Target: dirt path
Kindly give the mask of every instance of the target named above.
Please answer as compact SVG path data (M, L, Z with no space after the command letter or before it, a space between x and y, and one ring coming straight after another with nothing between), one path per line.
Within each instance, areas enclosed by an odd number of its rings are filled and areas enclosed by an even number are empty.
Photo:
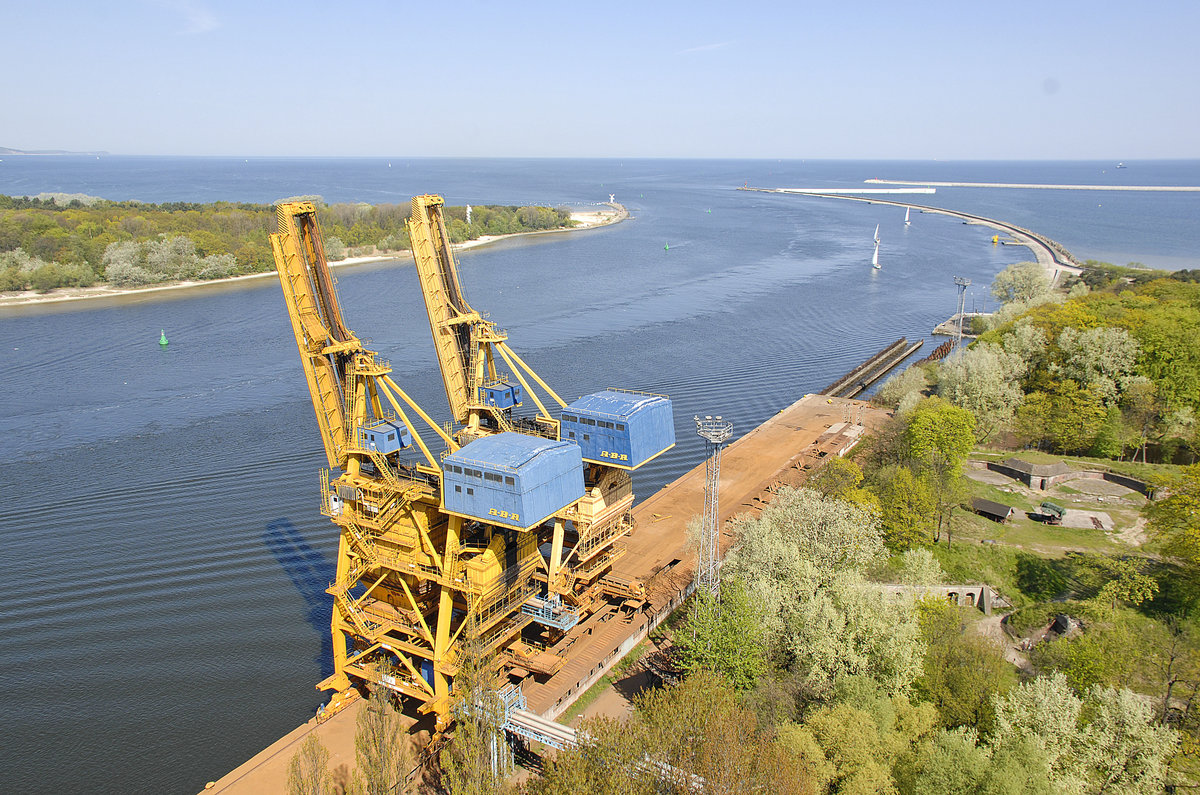
M1013 642L1004 630L1002 622L1012 612L987 616L972 625L971 630L980 636L1000 645L1003 649L1005 658L1025 674L1032 674L1033 669L1026 653L1020 650L1019 645Z

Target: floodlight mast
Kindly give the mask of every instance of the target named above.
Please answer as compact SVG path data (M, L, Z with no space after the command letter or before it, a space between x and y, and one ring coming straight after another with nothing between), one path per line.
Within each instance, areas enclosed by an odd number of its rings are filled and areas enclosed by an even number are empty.
M732 433L732 422L724 420L721 416L695 416L698 434L706 441L706 477L704 514L700 534L696 586L697 591L719 599L720 593L720 560L718 511L721 449Z

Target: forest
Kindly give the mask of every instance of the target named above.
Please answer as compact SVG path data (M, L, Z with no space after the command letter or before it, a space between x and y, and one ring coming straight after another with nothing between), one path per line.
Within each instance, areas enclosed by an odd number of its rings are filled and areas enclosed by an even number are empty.
M274 205L227 202L154 204L130 201L115 202L81 195L49 195L33 198L0 195L0 292L30 290L45 292L62 287L87 287L103 283L117 287L133 287L172 281L214 279L269 271L275 267L268 237L276 228ZM325 204L319 196L284 198L316 201L329 260L407 251L410 247L405 223L410 213L410 204ZM569 210L560 208L472 205L468 224L466 206L444 208L451 241L459 243L479 237L573 227Z

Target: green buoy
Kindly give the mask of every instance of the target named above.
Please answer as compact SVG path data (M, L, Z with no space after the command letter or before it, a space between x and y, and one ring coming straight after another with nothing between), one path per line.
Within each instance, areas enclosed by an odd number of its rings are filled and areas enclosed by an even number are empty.
M160 335L159 344L165 348L168 344L168 340L165 334L165 330L161 330Z

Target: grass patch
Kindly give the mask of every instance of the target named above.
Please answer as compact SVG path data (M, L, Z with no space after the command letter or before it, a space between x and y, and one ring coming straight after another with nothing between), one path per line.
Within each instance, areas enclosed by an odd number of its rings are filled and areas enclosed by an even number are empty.
M573 719L585 710L608 688L612 686L620 677L615 675L611 670L602 677L578 698L571 705L561 716L558 721L569 725Z

